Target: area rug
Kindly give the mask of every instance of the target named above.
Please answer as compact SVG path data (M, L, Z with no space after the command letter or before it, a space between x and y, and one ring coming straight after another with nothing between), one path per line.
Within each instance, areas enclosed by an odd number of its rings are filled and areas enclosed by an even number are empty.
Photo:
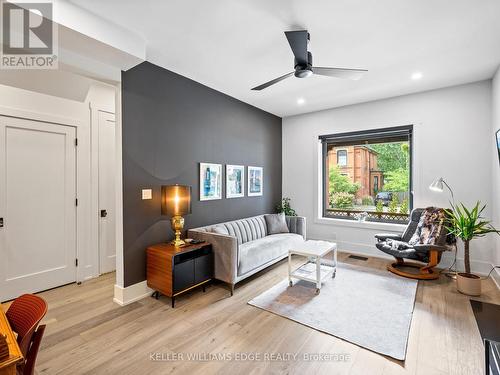
M408 338L418 281L396 276L388 272L343 263L338 265L335 279L329 279L323 283L320 294L315 294L315 283L295 280L291 288L287 278L247 303L345 340L375 352L400 360L405 360Z

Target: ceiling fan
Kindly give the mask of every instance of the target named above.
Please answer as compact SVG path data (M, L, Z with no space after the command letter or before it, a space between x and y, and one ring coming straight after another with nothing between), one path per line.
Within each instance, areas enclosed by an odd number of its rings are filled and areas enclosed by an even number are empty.
M312 54L307 49L307 45L310 39L310 35L307 30L301 30L299 31L286 31L285 34L295 57L294 62L294 71L274 79L261 85L257 86L251 89L259 91L266 88L294 75L298 78L305 78L310 76L313 74L346 79L356 80L360 79L367 70L361 69L336 68L320 67L313 67Z

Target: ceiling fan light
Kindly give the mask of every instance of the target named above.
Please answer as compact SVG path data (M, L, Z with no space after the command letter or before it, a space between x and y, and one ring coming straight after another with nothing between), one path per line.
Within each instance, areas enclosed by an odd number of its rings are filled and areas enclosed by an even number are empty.
M411 79L415 81L418 80L420 80L423 76L424 75L420 72L415 72L411 75Z
M296 70L295 72L295 76L298 78L306 78L312 75L313 74L312 70L308 69L303 69L299 70Z

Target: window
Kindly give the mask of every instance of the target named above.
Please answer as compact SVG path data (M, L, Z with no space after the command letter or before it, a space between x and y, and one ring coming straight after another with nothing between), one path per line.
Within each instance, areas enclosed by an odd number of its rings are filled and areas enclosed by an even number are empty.
M320 136L323 152L323 217L357 220L365 211L367 214L366 220L387 222L406 223L412 206L412 177L411 173L412 157L412 140L413 126L406 126L349 133L345 133ZM347 154L352 155L352 160L347 164Z
M347 150L338 150L337 153L337 165L343 167L347 166Z

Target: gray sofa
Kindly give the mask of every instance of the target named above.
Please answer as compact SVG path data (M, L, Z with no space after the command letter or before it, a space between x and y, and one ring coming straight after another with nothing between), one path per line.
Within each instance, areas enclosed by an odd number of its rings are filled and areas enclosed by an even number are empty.
M269 234L264 214L257 216L188 230L188 237L195 239L209 241L212 245L214 257L215 278L231 285L231 296L234 290L234 285L238 282L275 263L287 257L288 250L292 247L303 242L306 237L306 224L305 217L285 217L289 233Z

